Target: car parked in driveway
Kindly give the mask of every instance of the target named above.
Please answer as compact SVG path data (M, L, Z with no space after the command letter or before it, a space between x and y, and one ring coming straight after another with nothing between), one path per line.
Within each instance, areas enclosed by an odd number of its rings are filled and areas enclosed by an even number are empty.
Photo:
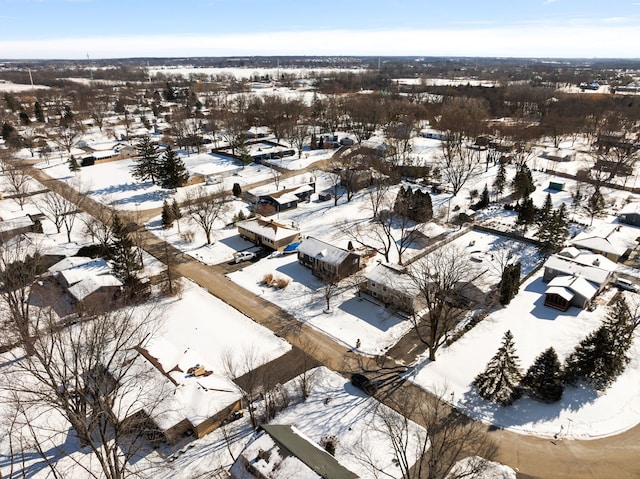
M377 382L370 379L366 376L362 374L358 373L354 373L351 377L351 383L356 387L362 390L366 393L370 395L374 395L378 390L378 386Z
M637 285L630 281L623 278L617 278L614 284L619 289L629 291L636 292L639 290L638 289Z
M257 257L256 253L252 252L239 252L234 255L234 261L236 264L241 262L248 261L255 259Z

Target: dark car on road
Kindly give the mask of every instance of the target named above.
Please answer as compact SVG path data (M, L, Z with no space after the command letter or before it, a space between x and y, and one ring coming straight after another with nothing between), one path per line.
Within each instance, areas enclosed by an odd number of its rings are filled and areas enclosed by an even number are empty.
M351 377L351 383L356 387L362 390L367 394L372 395L376 393L378 389L378 384L364 375L359 373L354 373Z

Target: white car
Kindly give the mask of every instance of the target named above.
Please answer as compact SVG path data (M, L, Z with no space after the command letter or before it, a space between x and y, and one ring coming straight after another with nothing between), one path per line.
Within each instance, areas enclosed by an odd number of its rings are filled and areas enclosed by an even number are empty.
M234 255L234 260L236 264L242 262L252 260L256 258L256 253L252 252L239 252Z

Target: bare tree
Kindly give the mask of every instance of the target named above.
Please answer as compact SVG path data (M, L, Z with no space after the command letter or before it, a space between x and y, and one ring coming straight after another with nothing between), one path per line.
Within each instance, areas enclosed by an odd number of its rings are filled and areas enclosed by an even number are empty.
M64 444L57 445L52 435L67 433L75 437L90 456L72 454L68 456L87 477L121 479L139 474L142 465L133 459L150 446L149 439L157 437L160 433L150 418L163 411L163 399L169 394L169 381L159 380L158 372L140 355L157 324L152 318L157 317L157 312L142 316L135 309L127 308L92 314L84 320L72 325L63 325L51 309L29 320L38 322L32 327L39 332L33 337L31 354L23 357L19 349L12 350L13 366L4 377L4 399L14 406L26 424L33 428L32 441L38 451L45 443L54 447L60 455L64 454ZM46 420L45 416L57 420ZM145 468L151 464L145 461Z
M73 193L74 200L73 202L58 194L52 191L48 191L44 195L41 202L39 204L41 209L54 224L59 234L63 225L67 234L67 241L71 242L71 231L72 231L83 200L86 197L81 193Z
M5 173L12 198L20 207L20 209L23 209L28 197L30 187L32 182L30 176L25 173L23 169L15 165L10 165L5 168Z
M228 208L227 198L221 189L213 193L209 193L205 187L202 186L195 189L187 191L186 200L188 211L193 221L202 228L206 237L207 244L212 244L212 233L215 222L227 212Z
M225 376L232 381L240 380L241 385L240 389L243 396L243 400L247 405L252 426L254 429L259 426L255 408L252 404L261 388L261 376L258 368L264 361L255 347L245 349L240 353L235 353L231 349L220 352Z
M72 123L67 126L62 127L58 128L53 140L57 144L60 149L66 150L68 154L71 154L71 150L82 133L82 130L80 126L74 123Z
M392 443L392 450L403 479L458 479L480 477L487 466L487 461L496 457L497 445L487 437L483 427L451 408L446 402L448 391L442 390L426 401L422 401L412 394L397 394L390 399L393 410L380 405L376 411L380 421L375 423L376 430ZM397 477L380 468L373 455L360 455L360 459L376 477ZM478 456L484 460L458 462L469 456ZM422 425L424 429L416 427L409 418Z
M454 196L457 195L467 182L479 174L480 170L476 152L465 145L461 138L449 133L446 138L442 140L441 145L442 149L441 154L440 169L443 180L450 185Z
M292 127L286 131L286 135L290 142L298 151L298 158L301 158L302 150L306 141L309 136L309 125L305 123L297 124Z
M461 293L464 289L477 275L466 255L459 248L447 245L428 254L422 259L412 264L409 269L409 273L420 292L421 298L425 305L426 311L423 316L412 315L412 324L420 340L428 347L430 360L435 361L435 355L438 348L446 342L449 333L453 331L465 314Z

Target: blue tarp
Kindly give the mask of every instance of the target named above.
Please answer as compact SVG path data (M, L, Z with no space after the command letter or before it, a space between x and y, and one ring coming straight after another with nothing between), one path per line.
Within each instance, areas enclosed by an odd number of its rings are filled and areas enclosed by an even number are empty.
M285 248L283 251L283 253L291 253L295 252L301 243L302 242L294 242L285 247Z

